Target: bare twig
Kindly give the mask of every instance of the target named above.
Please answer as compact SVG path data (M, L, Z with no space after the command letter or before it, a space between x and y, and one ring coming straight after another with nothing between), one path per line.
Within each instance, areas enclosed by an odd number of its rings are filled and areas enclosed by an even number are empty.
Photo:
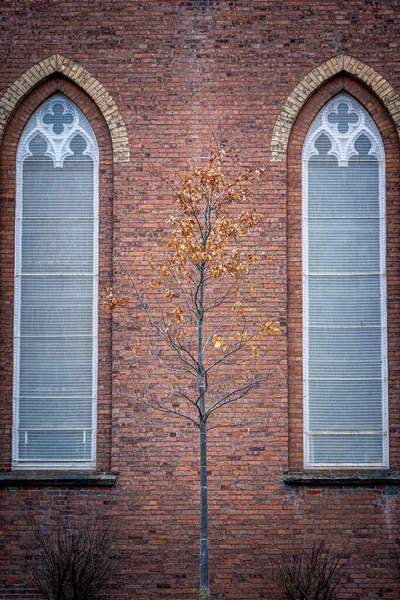
M246 364L246 376L237 377L244 364L242 357L255 366L266 337L280 334L277 326L271 319L253 323L249 316L254 313L250 297L252 285L245 291L243 287L251 266L257 262L256 254L243 243L250 231L263 221L261 214L248 208L253 200L252 183L264 174L263 170L241 169L228 181L223 170L224 147L217 144L217 149L212 148L207 166L188 171L178 186L165 178L173 193L177 213L170 217L171 235L167 245L167 257L157 271L155 281L149 282L146 292L141 290L131 274L125 274L132 287L135 306L141 316L132 315L132 319L145 335L135 341L133 348L142 380L136 398L144 404L171 416L187 420L196 425L200 433L200 596L202 600L210 600L208 569L207 430L224 425L213 423L214 413L240 401L268 379L274 367L265 367L258 372ZM118 307L118 299L109 293L106 302L112 309ZM233 204L244 205L244 210L236 214L230 210Z
M28 579L46 600L95 600L111 574L111 555L114 551L114 543L108 525L103 525L97 518L92 524L60 519L55 530L46 531L43 526L35 522L35 537L38 549L33 561L28 570Z
M390 554L389 559L386 564L386 568L391 574L394 577L395 581L400 582L400 539L398 539L393 543Z
M345 574L345 567L343 563L343 552L335 552L325 540L321 539L314 542L311 547L305 547L288 555L282 555L269 559L269 569L264 572L269 580L275 583L288 599L297 600L334 600L338 598L337 593Z

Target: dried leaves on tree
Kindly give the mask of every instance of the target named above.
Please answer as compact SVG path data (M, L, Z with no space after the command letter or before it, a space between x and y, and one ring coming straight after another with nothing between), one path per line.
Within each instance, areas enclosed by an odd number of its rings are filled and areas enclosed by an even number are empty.
M128 293L115 292L110 288L104 303L112 309L125 305L127 317L135 322L141 333L132 344L144 391L136 389L137 396L142 402L160 410L182 417L198 425L201 420L206 421L217 411L241 399L266 380L276 365L269 362L267 371L259 367L260 361L266 354L266 338L280 334L278 325L274 319L259 316L264 303L254 283L249 280L250 268L258 263L264 270L270 268L274 262L249 245L248 234L262 223L263 216L254 208L253 185L265 175L262 169L240 169L230 178L225 175L224 150L211 150L209 162L202 168L196 168L178 183L165 178L174 198L175 212L168 220L171 232L166 242L166 254L158 268L154 265L155 277L141 286L139 277L126 270L125 277L132 290ZM214 418L212 426L219 426Z

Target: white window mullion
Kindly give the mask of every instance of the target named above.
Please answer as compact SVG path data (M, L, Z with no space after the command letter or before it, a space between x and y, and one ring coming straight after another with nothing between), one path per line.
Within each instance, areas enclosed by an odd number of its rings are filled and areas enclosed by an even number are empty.
M381 328L382 360L382 387L383 409L383 423L382 450L385 466L389 466L389 427L388 404L388 355L387 332L387 287L386 264L386 205L385 182L385 165L384 160L381 160L379 170L380 227L381 245L380 244L381 298Z
M22 203L20 200L22 192L22 161L17 159L16 172L16 195L17 199L16 204L15 243L15 258L14 303L14 324L13 373L13 417L12 440L13 459L17 464L19 460L19 443L18 439L19 425L19 368L20 346L20 317L21 295L21 251L20 253L21 233Z
M97 391L98 369L98 288L99 271L98 264L98 248L99 226L99 208L97 202L94 208L94 229L95 233L94 238L93 255L94 259L93 294L93 320L92 324L93 338L93 360L92 383L93 394L92 423L92 433L91 431L93 465L95 465L97 452ZM99 192L98 189L98 169L94 173L94 194L97 199Z
M309 413L309 378L308 359L309 337L309 320L308 313L309 309L308 294L303 291L308 290L309 280L308 251L308 203L303 201L302 214L302 278L303 300L303 325L302 329L303 333L302 347L303 355L303 418L304 440L304 455L305 465L308 465L308 458L310 454L310 436ZM308 170L306 161L302 160L302 181L304 190L308 190Z

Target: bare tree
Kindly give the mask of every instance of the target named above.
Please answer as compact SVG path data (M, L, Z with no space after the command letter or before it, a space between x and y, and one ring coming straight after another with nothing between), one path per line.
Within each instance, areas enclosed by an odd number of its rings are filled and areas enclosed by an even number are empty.
M96 519L92 524L60 519L55 530L46 531L43 527L36 522L35 527L35 538L38 550L31 564L28 568L28 579L46 600L95 600L98 594L111 574L111 556L114 546L108 525L103 525Z
M167 243L165 260L155 269L155 278L145 285L127 271L124 276L132 288L129 294L115 293L110 288L104 303L113 309L125 305L125 316L140 328L143 336L134 341L133 348L140 370L141 387L136 390L136 398L146 405L194 424L200 431L200 600L211 599L209 578L208 537L207 431L215 427L229 426L231 411L226 410L265 382L271 373L260 370L256 363L268 345L266 338L280 334L277 324L271 319L261 318L254 287L248 280L250 267L261 260L245 239L251 231L262 222L262 215L250 206L253 201L252 184L265 175L263 170L239 169L228 181L223 164L224 149L211 149L209 161L204 168L196 168L177 183L164 177L172 193L176 212L169 220L171 233ZM214 417L225 409L225 421ZM242 205L242 211L234 210L234 205ZM271 262L265 258L264 271Z
M393 543L390 554L389 559L385 566L386 568L391 574L394 577L395 581L400 583L400 539L397 539L395 543Z
M304 548L289 555L282 554L269 560L270 564L266 574L269 580L275 583L289 600L336 600L338 589L344 577L345 569L343 562L343 552L336 552L323 540L318 540L309 548Z

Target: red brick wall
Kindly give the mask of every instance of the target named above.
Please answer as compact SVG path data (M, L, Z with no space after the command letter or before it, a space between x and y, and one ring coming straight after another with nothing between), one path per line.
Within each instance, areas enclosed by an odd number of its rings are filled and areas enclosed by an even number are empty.
M357 592L365 600L379 597L394 600L399 594L384 567L392 541L399 534L400 510L397 486L329 487L293 487L282 484L282 472L301 465L301 285L299 152L308 125L322 105L344 87L370 111L381 131L387 154L390 385L392 466L399 468L399 411L397 373L398 231L399 219L398 174L399 148L393 124L378 100L354 79L339 77L323 86L306 104L292 131L287 164L269 162L269 145L276 117L292 89L309 70L340 52L350 54L376 69L400 92L398 2L348 0L300 2L234 1L80 1L19 2L3 0L0 27L1 76L0 95L29 67L56 52L80 64L105 86L116 102L127 127L132 161L112 164L111 141L102 115L87 95L66 80L55 77L39 86L19 105L7 127L2 146L1 190L1 380L2 466L10 465L12 370L13 262L15 153L20 133L35 108L58 88L85 112L98 138L101 155L101 289L109 283L112 268L115 282L126 265L134 272L147 274L150 256L158 256L171 207L170 196L156 173L183 174L188 160L200 161L205 155L212 128L220 123L233 148L233 160L253 166L267 166L268 175L256 200L266 219L256 244L276 261L269 272L256 271L260 311L280 317L283 333L273 349L289 379L277 378L241 405L237 418L251 412L251 422L236 429L211 432L209 446L211 576L214 598L247 599L278 597L261 572L267 556L323 535L346 551L351 568L346 598ZM195 597L198 583L198 443L196 430L138 407L133 401L133 383L140 377L131 350L134 334L121 313L114 312L113 323L100 304L99 467L120 472L115 489L21 488L0 489L0 598L27 597L21 571L32 548L32 518L55 522L59 514L100 515L113 523L120 537L120 563L106 594L111 598L184 600Z

